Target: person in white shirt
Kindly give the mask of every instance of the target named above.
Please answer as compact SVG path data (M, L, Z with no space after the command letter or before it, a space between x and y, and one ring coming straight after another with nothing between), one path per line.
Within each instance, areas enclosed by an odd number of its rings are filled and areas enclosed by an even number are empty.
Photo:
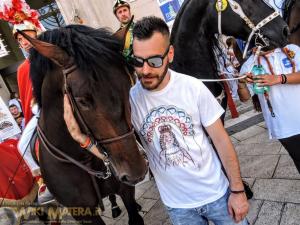
M134 55L133 59L134 67L139 79L130 92L130 100L132 112L132 122L141 139L149 160L150 167L152 171L163 202L166 207L174 225L207 225L208 221L212 221L217 225L249 224L245 218L249 208L242 181L237 156L230 139L223 126L220 117L224 111L212 94L200 80L171 70L168 67L174 56L174 49L169 40L169 30L167 24L158 17L146 17L136 23L133 32L134 37L133 44ZM84 141L84 135L80 131L73 117L65 114L65 120L71 135L77 141ZM206 130L215 145L226 171L228 178L223 173L220 162L204 130ZM65 109L71 109L70 104L65 97Z
M262 53L258 58L257 62L253 61L256 59L253 54L243 65L240 72L242 74L248 73L248 82L252 83L254 82L262 86L270 86L269 97L272 107L273 117L271 113L264 94L258 94L259 100L263 114L269 133L270 139L278 139L289 153L293 160L300 174L300 153L299 149L300 143L300 106L299 102L300 90L300 48L295 45L291 44L283 48L277 48L274 50ZM250 72L254 64L260 64L266 72L266 74L255 76L255 81L253 76Z
M219 35L219 44L221 48L222 51L219 53L217 53L218 59L218 64L220 73L226 78L232 78L238 75L240 64L236 55L235 56L234 48L234 44L236 44L235 38L230 36L221 35L220 37ZM230 89L231 95L234 101L238 100L239 99L238 90L238 81L236 80L229 80L231 81L227 81L227 83Z

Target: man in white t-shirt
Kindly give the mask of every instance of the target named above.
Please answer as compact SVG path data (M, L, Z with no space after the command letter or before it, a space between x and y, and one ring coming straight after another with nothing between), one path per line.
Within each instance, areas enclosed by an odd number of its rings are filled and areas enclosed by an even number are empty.
M231 141L222 124L220 116L225 112L211 93L201 81L195 78L169 70L169 63L173 60L174 50L169 41L169 30L167 24L158 17L146 17L135 24L133 31L134 36L133 47L134 56L132 60L139 80L131 90L130 95L132 114L132 121L135 129L141 138L149 160L150 167L154 175L162 200L166 207L174 225L207 225L208 221L212 221L217 225L244 225L249 224L245 218L249 208L241 178L238 160ZM65 113L64 117L70 133L73 138L79 142L84 139L86 135L82 134L72 114L70 103L65 99L65 109L70 113ZM206 130L215 145L226 171L228 178L223 173L220 162L208 138L205 134L204 129Z
M170 45L168 26L161 19L154 17L146 17L137 22L133 30L134 39L133 44L133 63L139 80L131 90L130 95L132 114L132 122L142 141L148 156L150 167L153 173L163 202L167 209L173 224L189 225L200 224L207 224L208 219L218 225L248 224L244 218L248 211L248 204L241 178L237 157L232 144L222 124L220 117L224 111L207 88L200 80L168 69L169 63L173 60L174 48ZM204 129L206 130L216 147L228 175L229 183L221 168L221 164L208 138L205 134Z
M264 94L258 94L259 100L265 121L266 121L270 139L278 139L289 153L293 160L300 174L300 153L299 149L300 143L300 106L299 102L300 90L300 48L293 44L291 44L282 49L280 48L267 52L262 52L255 63L255 59L254 55L250 56L248 60L243 65L240 72L242 75L250 72L254 64L260 64L264 69L266 74L255 76L255 82L263 86L270 86L270 90L268 93L270 102L272 107L273 117ZM253 75L248 73L248 81L253 83Z

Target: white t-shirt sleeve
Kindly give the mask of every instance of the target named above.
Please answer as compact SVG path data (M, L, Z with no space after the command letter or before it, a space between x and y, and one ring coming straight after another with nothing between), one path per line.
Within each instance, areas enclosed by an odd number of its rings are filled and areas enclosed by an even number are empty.
M200 118L201 122L204 127L207 127L211 125L215 122L217 121L217 119L221 117L221 116L224 112L224 110L206 86L200 81L199 82L199 90L200 90L198 94L198 102L197 102L200 114Z

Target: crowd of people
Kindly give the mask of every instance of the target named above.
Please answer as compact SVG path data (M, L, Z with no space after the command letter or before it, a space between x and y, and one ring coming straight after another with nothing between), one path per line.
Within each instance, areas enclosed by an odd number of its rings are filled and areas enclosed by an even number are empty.
M199 224L206 224L209 220L219 225L248 224L245 218L249 209L249 205L241 177L238 159L232 143L220 119L224 111L211 93L201 81L184 74L169 69L175 50L169 40L170 34L168 26L162 19L155 17L145 17L134 23L129 3L122 0L117 0L112 11L121 24L120 29L126 28L123 55L127 58L133 67L137 76L136 84L132 88L130 92L130 99L132 118L132 123L147 154L152 172L159 190L161 198L174 225L184 224L188 225ZM300 174L300 153L297 149L300 142L300 120L298 115L300 108L297 98L300 94L300 51L299 46L289 44L285 48L265 49L258 54L253 53L241 66L233 54L232 48L233 38L225 40L228 56L222 66L235 74L247 74L248 87L254 96L252 82L259 87L270 86L264 92L257 94L269 133L270 138L278 139L289 153ZM40 204L53 198L42 181L39 167L32 159L28 146L29 138L33 133L37 124L39 112L34 101L29 73L30 64L27 58L18 70L18 80L20 99L14 93L8 104L11 113L23 131L18 148L40 185L39 198ZM83 146L89 137L81 131L73 115L69 100L65 97L64 104L66 124L72 137ZM14 35L21 47L28 53L32 46L16 29L20 30L35 39L41 31L31 23L17 25L14 30ZM264 68L264 73L255 76L251 73L252 67L257 64ZM231 84L234 99L238 99L238 81ZM97 146L92 145L87 149L99 157ZM153 129L149 130L149 121L158 121ZM174 111L170 119L167 113ZM177 113L182 113L180 118ZM184 96L177 93L185 93ZM186 129L183 134L182 128Z

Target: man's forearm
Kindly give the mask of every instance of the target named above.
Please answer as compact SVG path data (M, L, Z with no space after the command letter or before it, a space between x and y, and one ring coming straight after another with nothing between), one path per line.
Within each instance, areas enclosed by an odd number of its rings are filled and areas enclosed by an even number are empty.
M216 143L214 143L217 149L218 153L226 172L228 178L230 183L230 188L232 191L236 191L243 190L244 188L241 177L240 169L238 159L236 153L229 137L226 134L227 138L223 137L225 139L221 140L220 140Z
M215 123L208 127L206 129L214 144L217 150L218 154L225 169L228 178L230 183L230 186L231 190L236 191L243 190L243 186L241 178L240 169L238 160L237 155L235 151L231 141L223 125L220 120L219 118Z
M214 144L225 169L230 183L230 187L232 194L230 194L228 201L228 208L230 215L234 218L237 223L241 221L246 215L249 209L249 204L247 200L246 194L242 192L244 192L244 188L241 177L238 159L235 151L231 141L220 119L219 118L216 122L206 128L206 129Z
M300 72L296 72L296 73L287 74L287 82L285 83L290 84L299 84L300 82Z

